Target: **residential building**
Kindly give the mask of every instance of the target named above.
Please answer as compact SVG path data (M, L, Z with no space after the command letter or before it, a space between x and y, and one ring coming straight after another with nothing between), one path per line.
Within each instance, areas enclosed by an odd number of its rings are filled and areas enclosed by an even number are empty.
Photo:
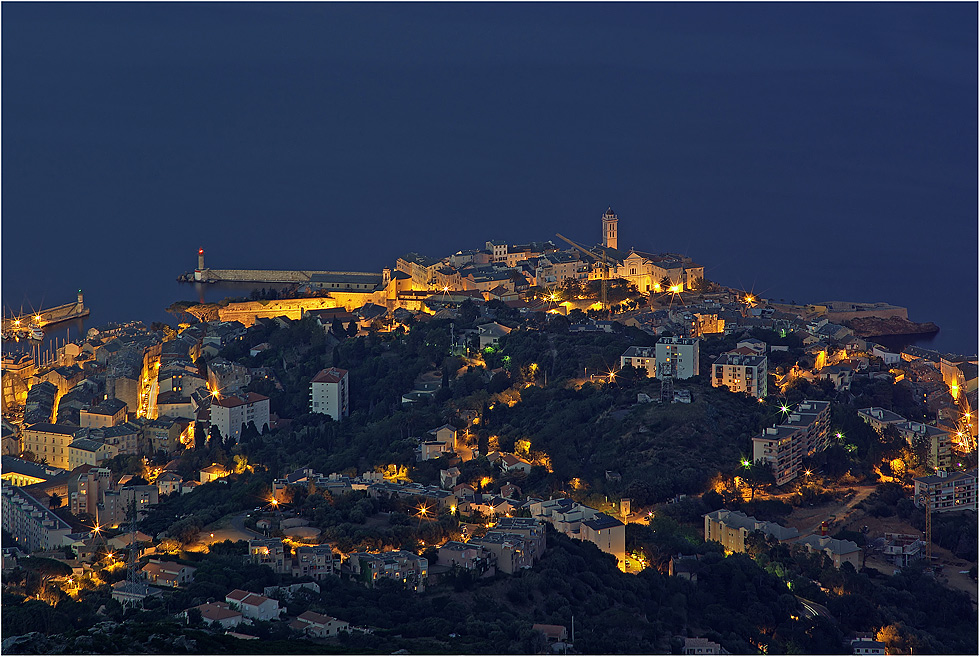
M767 385L768 381L767 360L766 356L729 353L725 353L715 360L712 366L712 387L718 387L727 386L732 392L742 392L754 397L763 398L767 396Z
M217 427L223 438L233 437L236 442L240 439L242 430L251 421L259 432L263 432L267 430L269 423L269 398L254 392L249 392L241 397L234 396L218 398L210 405L211 412L210 421L212 427Z
M376 581L383 578L399 581L420 593L424 591L428 576L428 562L425 558L403 550L380 553L356 553L348 555L347 566L353 577L369 586L373 586Z
M797 540L796 544L805 545L809 553L822 552L832 560L835 568L839 569L844 562L850 563L857 571L861 566L860 554L861 549L856 543L846 540L835 539L828 536L820 536L812 534Z
M905 418L893 412L883 408L878 407L862 408L857 411L858 417L863 421L873 427L879 434L883 434L886 428L891 425L899 425L908 421Z
M952 456L951 449L952 441L949 432L936 426L912 421L908 421L897 425L898 432L905 438L910 446L915 446L921 441L926 444L927 454L927 465L935 469L942 469L949 468L952 463Z
M935 475L914 478L914 503L921 508L929 504L933 513L953 512L963 510L978 511L977 468L967 472L949 472L944 469L939 469Z
M719 542L728 552L745 552L745 541L750 533L757 530L782 542L790 541L799 537L799 532L794 528L787 528L772 522L758 520L741 512L721 509L704 515L704 533L705 541L713 540Z
M50 550L62 546L66 536L71 533L71 527L47 507L21 488L2 482L0 488L2 495L2 527L14 540L21 549L28 553L40 550Z
M294 555L291 570L293 577L311 576L318 581L329 575L336 575L340 561L339 556L334 554L331 544L311 546L299 546L294 549Z
M168 471L160 474L154 482L158 489L160 495L181 494L181 490L183 482L183 478L177 473Z
M926 543L918 536L897 534L885 532L882 551L882 555L885 560L899 568L903 568L924 557Z
M181 439L192 423L187 418L176 418L162 415L146 424L143 429L144 437L153 455L162 450L168 454L183 450Z
M199 480L201 484L207 483L221 479L227 476L231 473L222 466L218 464L213 464L199 471Z
M705 638L697 637L686 637L684 641L684 645L682 649L682 654L687 655L711 655L730 654L722 648L720 644L711 641Z
M625 568L626 560L626 551L625 527L624 523L613 517L603 513L597 513L594 517L582 521L580 528L580 533L582 540L591 542L598 546L602 551L615 556L620 567Z
M686 379L699 375L699 340L695 338L664 337L659 339L656 345L656 362L671 370L671 375L676 379Z
M220 358L216 358L208 363L207 376L207 386L209 390L217 394L226 395L232 395L239 394L251 381L248 367ZM184 394L188 394L197 388L188 389L185 385Z
M850 643L853 655L886 655L886 643L874 640L868 637L859 637L852 640Z
M112 458L117 455L117 451L115 447L100 441L87 439L78 439L69 444L69 458L68 469L73 470L81 465L88 465L97 466L104 461Z
M496 322L491 322L478 326L479 346L481 350L491 346L495 346L499 344L499 339L511 333L513 329L507 327Z
M102 500L97 508L97 520L102 526L115 527L130 519L130 506L135 503L138 517L144 517L150 506L159 503L159 492L156 486L150 485L139 485L135 486L124 486L118 490L111 490L102 492Z
M150 583L174 588L185 585L193 581L196 568L179 563L162 561L155 559L151 559L141 570L146 581Z
M227 630L240 624L243 620L243 616L241 612L231 608L228 603L222 602L213 602L203 604L192 608L200 611L204 622L209 625L216 622L223 628ZM189 620L188 609L183 613L185 620Z
M625 537L625 526L619 521L588 507L566 498L560 498L544 501L533 501L529 507L531 517L550 523L554 528L570 537L593 542L602 550L617 557L619 568L625 568L625 538L623 538L623 550L619 551L620 542L619 535L621 531ZM583 529L583 523L598 517L600 521ZM601 529L604 533L600 534Z
M500 461L500 467L502 471L506 473L513 472L517 472L530 473L532 467L531 463L512 454L502 454Z
M509 574L513 574L523 568L532 568L535 559L533 546L524 536L496 531L491 531L481 537L470 538L466 545L481 546L489 553L494 555L493 562L499 571Z
M38 460L44 460L50 465L64 469L69 469L69 446L82 431L78 426L37 423L22 429L22 442L24 451L33 453Z
M541 520L534 518L501 517L497 521L495 529L501 532L520 535L527 539L532 548L535 559L543 557L546 547L546 528Z
M329 415L336 422L349 415L349 394L348 371L343 369L331 367L320 371L312 380L310 398L311 412Z
M782 485L794 479L801 472L803 459L829 447L830 403L825 401L805 400L778 425L765 429L762 435L753 437L753 461L762 461L770 463L777 485Z
M113 426L120 424L126 421L128 408L124 402L114 398L104 400L100 405L80 410L80 426L84 428L95 428Z
M226 594L225 602L233 609L241 612L244 617L248 619L266 621L278 619L280 614L278 601L264 596L239 589Z
M457 541L449 541L438 548L438 564L454 567L459 567L465 570L473 570L484 573L491 565L490 554L484 546L473 543L465 543Z
M630 366L639 371L645 371L648 378L655 378L657 374L656 359L656 347L630 346L621 356L621 369Z
M336 636L341 631L347 631L349 628L349 623L335 618L310 611L306 611L301 614L293 621L289 624L291 628L295 629L315 638L327 638Z
M269 565L275 573L287 574L292 571L292 566L291 562L286 560L284 545L282 539L276 538L271 538L267 539L249 539L249 553L252 563L259 565Z
M568 638L568 634L566 626L546 624L532 624L532 630L541 632L549 642L565 642Z
M72 474L68 481L68 503L69 511L75 515L88 514L95 518L98 514L98 506L102 501L103 494L110 489L112 484L112 478L111 471L107 468L91 468Z
M428 431L429 441L442 443L449 446L448 451L455 452L457 444L457 439L458 431L455 426L447 423L435 429Z

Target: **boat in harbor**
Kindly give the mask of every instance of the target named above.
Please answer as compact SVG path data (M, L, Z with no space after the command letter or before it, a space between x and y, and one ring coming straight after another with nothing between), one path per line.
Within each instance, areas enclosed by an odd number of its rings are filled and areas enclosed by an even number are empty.
M30 328L29 335L31 339L35 340L40 341L44 339L44 332L39 326L31 324Z

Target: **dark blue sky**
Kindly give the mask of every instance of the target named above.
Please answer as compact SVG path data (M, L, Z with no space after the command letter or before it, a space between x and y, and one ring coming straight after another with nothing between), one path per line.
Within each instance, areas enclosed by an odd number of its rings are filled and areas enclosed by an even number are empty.
M621 247L686 252L707 267L708 278L795 300L882 300L908 306L913 319L943 325L936 347L977 351L977 7L976 3L660 4L105 4L2 4L2 286L4 307L69 301L78 286L104 319L162 319L162 308L185 293L172 280L192 266L199 245L211 266L377 270L408 249L439 256L493 239L551 239L556 231L590 243L599 240L599 216L610 203L620 216Z

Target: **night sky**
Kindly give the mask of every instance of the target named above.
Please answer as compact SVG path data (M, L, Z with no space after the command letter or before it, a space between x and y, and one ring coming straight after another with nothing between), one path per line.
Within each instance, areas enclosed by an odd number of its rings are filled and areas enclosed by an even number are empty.
M592 244L600 239L600 216L609 204L620 216L620 247L686 253L705 266L707 278L789 301L878 300L909 306L911 319L941 324L935 348L976 352L978 251L977 4L738 4L204 4L22 4L2 4L2 287L4 308L69 302L81 286L94 313L104 319L168 319L161 310L175 299L194 297L173 279L194 267L196 248L204 246L210 267L378 270L409 249L438 257L497 238L517 242L565 235Z

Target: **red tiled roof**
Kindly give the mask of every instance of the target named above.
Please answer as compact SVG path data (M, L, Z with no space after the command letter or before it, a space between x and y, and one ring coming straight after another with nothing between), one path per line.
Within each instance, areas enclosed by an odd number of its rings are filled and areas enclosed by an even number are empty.
M226 603L218 602L201 604L196 608L200 610L204 619L208 621L223 620L243 616L240 612L232 610Z
M329 368L320 371L312 380L313 383L338 383L347 375L348 371L340 368Z

